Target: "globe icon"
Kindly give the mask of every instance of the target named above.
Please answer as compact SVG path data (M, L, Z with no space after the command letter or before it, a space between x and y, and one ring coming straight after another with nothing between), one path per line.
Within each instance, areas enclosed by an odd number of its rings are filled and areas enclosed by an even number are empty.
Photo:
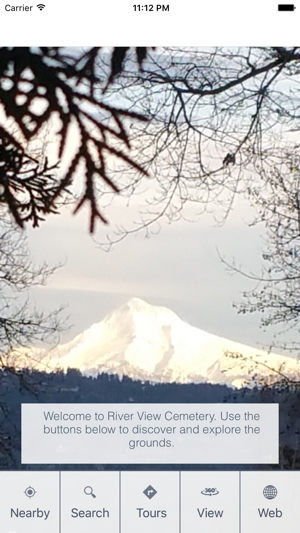
M263 489L263 493L264 497L270 500L275 498L277 495L277 491L276 487L272 485L268 485Z

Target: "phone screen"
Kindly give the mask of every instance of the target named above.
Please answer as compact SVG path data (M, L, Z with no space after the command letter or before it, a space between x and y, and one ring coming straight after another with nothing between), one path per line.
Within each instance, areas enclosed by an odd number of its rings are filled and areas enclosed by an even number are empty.
M267 45L271 42L289 43L296 39L297 4L202 4L173 2L164 4L92 3L2 4L3 31L0 50L0 517L2 533L132 533L263 532L296 527L299 495L299 352L300 274L300 207L299 94L300 47Z

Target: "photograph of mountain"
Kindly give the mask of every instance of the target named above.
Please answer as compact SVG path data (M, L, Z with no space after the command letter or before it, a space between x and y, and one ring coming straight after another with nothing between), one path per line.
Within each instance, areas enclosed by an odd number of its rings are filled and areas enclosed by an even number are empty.
M0 327L0 469L29 469L34 466L21 464L21 403L279 403L280 463L266 468L300 469L299 436L299 317L300 159L298 135L299 48L288 47L203 47L93 48L85 47L0 48L0 280L1 302ZM190 468L229 468L224 465L204 465L200 462ZM92 469L106 469L107 465L88 465ZM47 469L58 469L58 465L46 465ZM82 465L64 465L78 470Z
M251 373L257 374L269 384L278 381L278 371L283 372L288 378L296 380L299 373L299 363L297 359L265 352L207 333L184 322L169 309L151 305L138 298L132 298L127 303L104 318L101 322L93 325L66 344L59 345L47 356L40 355L41 361L40 365L34 364L35 368L50 371L61 369L66 371L70 368L79 370L83 375L96 377L99 373L115 374L122 378L126 376L134 380L147 381L155 383L208 383L240 388L253 386Z

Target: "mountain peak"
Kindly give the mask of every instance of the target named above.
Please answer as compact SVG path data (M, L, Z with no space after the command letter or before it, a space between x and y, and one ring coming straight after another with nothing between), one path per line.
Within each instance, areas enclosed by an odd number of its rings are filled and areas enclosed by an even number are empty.
M127 305L130 307L147 307L151 305L142 299L137 297L132 297L132 298L128 300Z
M149 332L154 327L158 328L159 327L175 325L181 320L175 313L166 307L153 305L139 298L133 297L125 304L118 308L107 316L102 322L110 323L116 330L122 329L123 332L125 324L128 332L129 327L137 337L145 334L147 328Z
M154 306L143 300L137 297L132 297L134 298L129 299L125 306L131 310L131 311L140 313L143 312L148 312L152 310L155 306Z
M156 306L149 303L137 297L133 297L127 302L126 306L127 306L132 310L135 312L144 312L154 314L152 313L160 314L158 313L165 314L169 314L175 316L176 316L174 312L167 308L163 306Z
M147 380L155 382L176 382L180 383L195 382L205 382L241 386L254 374L261 375L269 379L271 374L276 380L279 375L269 369L282 369L289 377L299 372L299 364L295 359L265 352L213 335L190 325L182 320L169 308L152 305L139 298L134 297L104 318L100 323L94 325L68 343L60 346L53 352L48 364L50 368L77 368L87 375L96 375L102 372L115 373L121 376L126 375L134 379ZM235 359L228 357L228 354L239 354Z

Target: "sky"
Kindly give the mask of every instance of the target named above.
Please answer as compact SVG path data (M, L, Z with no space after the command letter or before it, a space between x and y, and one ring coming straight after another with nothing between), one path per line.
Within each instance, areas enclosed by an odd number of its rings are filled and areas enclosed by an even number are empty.
M88 214L83 212L75 216L68 212L50 218L37 229L28 229L29 246L36 262L45 260L52 265L59 262L64 264L49 281L46 287L35 289L33 295L37 304L47 310L55 308L62 304L67 305L65 316L69 316L70 329L63 334L62 341L68 340L95 323L99 322L109 313L126 302L132 297L139 297L151 304L166 306L190 324L214 334L253 346L268 346L272 342L273 332L264 333L260 328L260 318L254 314L238 315L232 304L242 302L242 292L253 288L255 283L240 275L234 274L220 261L219 253L231 262L233 258L244 271L260 274L262 239L257 228L249 228L247 222L252 221L253 213L246 202L238 197L236 206L223 226L218 226L215 222L213 215L203 215L197 223L191 223L183 220L169 224L163 224L159 233L146 239L142 233L127 236L122 242L115 244L109 252L104 251L97 242L103 241L107 232L112 231L115 224L126 225L132 217L132 208L117 208L111 214L111 224L108 229L99 223L95 234L92 238L88 232Z

